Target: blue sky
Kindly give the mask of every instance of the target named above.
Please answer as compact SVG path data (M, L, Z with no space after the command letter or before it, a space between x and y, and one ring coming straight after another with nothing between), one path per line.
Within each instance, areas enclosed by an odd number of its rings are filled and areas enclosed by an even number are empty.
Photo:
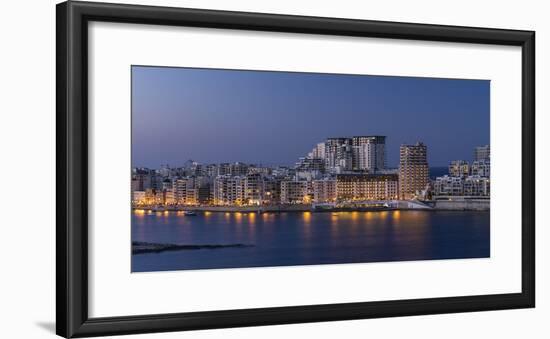
M400 144L421 141L427 145L430 166L446 166L449 161L457 159L472 160L474 146L489 144L490 80L475 80L304 73L132 66L132 165L156 168L163 164L178 166L190 159L205 163L230 162L238 161L267 164L292 164L311 150L315 144L329 137L361 135L386 135L388 166L397 167Z

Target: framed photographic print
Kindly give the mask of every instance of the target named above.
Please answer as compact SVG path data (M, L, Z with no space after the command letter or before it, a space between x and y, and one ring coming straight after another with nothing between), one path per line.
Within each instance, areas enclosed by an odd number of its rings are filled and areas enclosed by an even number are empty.
M534 134L535 32L526 31L203 10L69 1L57 5L57 334L74 337L294 323L534 307L535 296L534 221Z

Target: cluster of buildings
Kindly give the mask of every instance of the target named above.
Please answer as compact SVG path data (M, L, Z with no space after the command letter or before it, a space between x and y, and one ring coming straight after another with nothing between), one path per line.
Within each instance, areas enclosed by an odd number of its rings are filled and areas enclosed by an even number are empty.
M181 167L174 168L164 165L159 169L136 168L132 169L132 202L134 206L153 205L220 206L249 206L305 204L354 204L371 201L425 199L433 196L443 196L468 193L472 195L486 193L480 182L487 178L487 193L489 173L488 160L476 160L471 164L461 161L452 163L449 169L449 175L430 181L426 145L419 143L400 146L399 168L386 168L386 157L385 136L356 136L352 137L329 138L319 143L293 166L263 166L239 162L214 164L202 164L190 161ZM481 149L479 159L485 159Z
M432 196L434 200L443 199L451 199L454 197L461 197L490 198L490 145L476 147L474 151L474 157L472 162L461 160L451 161L448 170L449 174L435 178L433 185Z

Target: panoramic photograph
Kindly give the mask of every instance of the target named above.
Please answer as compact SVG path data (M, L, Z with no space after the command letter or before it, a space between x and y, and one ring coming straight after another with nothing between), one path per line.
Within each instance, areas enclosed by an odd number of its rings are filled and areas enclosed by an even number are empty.
M490 81L481 79L457 79L368 75L146 66L131 67L132 85L131 251L131 272L142 272L408 261L426 260L490 258Z

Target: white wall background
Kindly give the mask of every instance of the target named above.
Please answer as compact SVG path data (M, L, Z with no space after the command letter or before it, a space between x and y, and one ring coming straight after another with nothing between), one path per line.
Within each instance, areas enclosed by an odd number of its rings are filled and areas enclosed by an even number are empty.
M2 321L0 336L7 338L46 338L54 336L55 301L55 201L55 1L29 0L7 2L2 5L0 21L0 160L0 190L2 238L0 242L0 314ZM547 322L550 315L550 265L546 262L550 255L550 248L545 241L550 235L547 227L550 218L544 211L545 193L550 187L550 182L544 170L550 165L549 153L545 148L550 146L550 134L543 128L549 125L550 98L546 94L550 89L549 65L550 55L550 24L545 1L485 1L465 0L455 3L425 0L407 1L318 1L279 0L275 1L233 0L178 1L174 0L142 1L136 3L215 9L397 21L537 30L537 212L537 309L425 316L217 330L133 336L127 337L166 338L253 338L308 337L331 338L335 337L358 338L370 337L445 338L510 337L547 338L550 334Z

